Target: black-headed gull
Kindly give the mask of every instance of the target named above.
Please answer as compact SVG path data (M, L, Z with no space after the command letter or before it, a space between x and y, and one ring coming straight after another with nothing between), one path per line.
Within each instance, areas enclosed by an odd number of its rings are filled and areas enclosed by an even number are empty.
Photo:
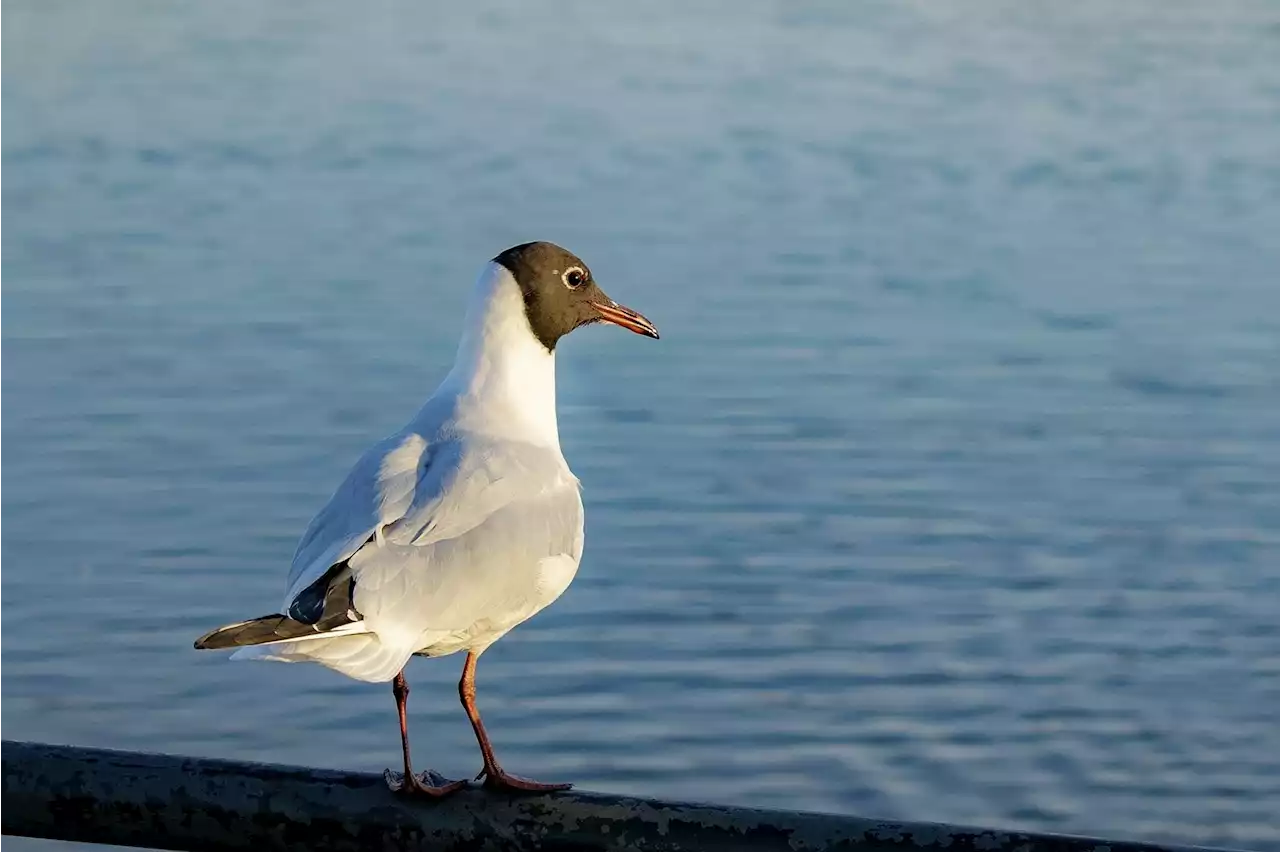
M196 649L239 649L232 658L317 662L353 678L373 682L392 681L402 735L404 777L386 773L392 789L440 797L463 786L462 780L438 785L412 771L406 719L407 686L403 669L413 654L434 657L467 651L458 691L483 755L485 786L511 790L544 791L568 788L568 784L541 784L507 774L498 763L475 704L474 674L479 655L506 633L557 599L574 579L584 547L584 516L577 478L571 472L559 445L555 399L555 347L559 338L583 325L604 321L656 339L659 335L650 320L604 295L583 260L553 243L533 242L507 249L486 265L474 289L453 370L405 427L367 450L308 528L295 551L281 612L215 629L195 642Z

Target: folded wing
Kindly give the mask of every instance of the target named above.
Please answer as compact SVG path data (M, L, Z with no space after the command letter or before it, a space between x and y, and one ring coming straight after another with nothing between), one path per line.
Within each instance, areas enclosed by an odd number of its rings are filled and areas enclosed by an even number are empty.
M557 450L539 446L451 436L431 441L410 431L378 443L363 456L306 531L296 550L282 612L218 629L199 640L197 647L270 646L238 655L287 660L311 659L365 680L385 680L415 652L437 654L487 644L558 597L574 576L582 550L583 518L577 483Z

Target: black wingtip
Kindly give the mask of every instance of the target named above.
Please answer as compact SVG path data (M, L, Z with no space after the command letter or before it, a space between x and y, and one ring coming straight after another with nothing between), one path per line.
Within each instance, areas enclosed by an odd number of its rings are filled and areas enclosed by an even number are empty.
M288 618L279 614L272 614L247 621L227 625L213 630L196 639L193 645L196 650L225 650L287 638L287 631L284 636L279 629L284 623L291 622Z
M228 628L218 628L203 635L196 639L193 644L194 649L199 650L211 650L218 649L221 645L214 641L218 634L226 630ZM230 645L223 645L220 647L233 647Z
M315 624L303 623L282 614L277 613L221 627L206 634L195 641L194 648L198 650L223 650L322 635L332 629L355 620L350 612L343 611L330 620L323 619Z

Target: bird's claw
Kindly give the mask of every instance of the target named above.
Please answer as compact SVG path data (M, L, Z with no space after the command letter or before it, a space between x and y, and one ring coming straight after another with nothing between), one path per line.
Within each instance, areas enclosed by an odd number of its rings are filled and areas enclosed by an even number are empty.
M465 780L450 780L430 770L414 775L407 775L387 769L384 772L384 779L392 792L404 795L420 795L432 798L442 798L469 786Z
M477 775L474 780L483 780L483 786L487 789L493 791L528 793L544 793L568 790L572 788L572 783L549 783L534 781L509 774L499 768L495 769L485 767Z

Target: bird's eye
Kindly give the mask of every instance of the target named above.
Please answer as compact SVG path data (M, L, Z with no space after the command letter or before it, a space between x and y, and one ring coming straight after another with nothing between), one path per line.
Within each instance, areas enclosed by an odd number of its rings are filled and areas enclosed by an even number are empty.
M577 289L587 282L587 275L583 269L579 267L572 267L563 272L562 279L566 287L570 289Z

